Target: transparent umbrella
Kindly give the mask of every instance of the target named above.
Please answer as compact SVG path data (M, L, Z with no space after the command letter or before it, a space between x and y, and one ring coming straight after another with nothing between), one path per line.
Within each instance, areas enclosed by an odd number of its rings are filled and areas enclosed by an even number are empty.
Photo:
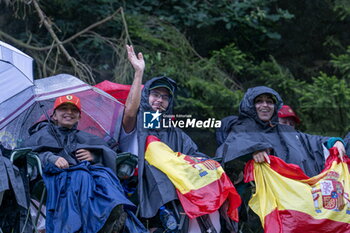
M101 137L110 143L117 141L121 124L124 105L114 98L105 92L95 87L89 85L74 76L66 74L61 74L51 77L35 80L32 89L31 97L25 100L21 99L21 92L9 99L3 107L9 107L13 104L20 106L15 114L6 116L0 126L0 140L6 148L10 148L21 147L22 143L29 137L28 129L34 124L39 121L47 119L47 117L52 115L54 102L57 97L70 94L74 94L81 99L82 109L82 114L81 119L78 124L78 129L82 130Z

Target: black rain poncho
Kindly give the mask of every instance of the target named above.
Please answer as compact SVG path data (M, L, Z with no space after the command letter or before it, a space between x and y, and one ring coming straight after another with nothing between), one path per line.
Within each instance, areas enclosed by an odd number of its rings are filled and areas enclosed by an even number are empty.
M108 147L103 139L91 134L78 130L74 127L71 129L60 127L46 121L42 121L34 125L29 129L29 133L31 136L26 142L25 146L31 147L34 152L38 152L43 168L49 163L54 163L58 156L64 157L70 165L76 165L80 162L74 156L75 151L79 149L89 149L95 156L94 164L108 167L113 170L114 174L116 171L116 153ZM67 153L63 149L63 144Z
M23 180L26 178L26 166L21 167L17 167L11 162L9 158L4 156L1 150L5 150L0 143L0 200L1 205L0 216L0 228L5 232L9 232L13 230L16 232L33 232L33 227L29 216L27 216L29 204L29 197L27 180Z
M157 80L163 79L170 83L172 87L172 92L175 93L176 87L176 83L172 79L165 77L156 77L146 82L142 91L140 107L137 117L137 123L136 130L137 130L139 158L138 165L138 190L140 209L140 216L146 218L150 218L155 216L159 208L170 201L178 199L174 186L164 173L153 166L149 165L147 161L145 161L144 156L146 139L148 135L153 135L157 137L174 151L180 152L187 155L207 157L205 155L199 152L197 146L188 135L178 128L170 127L172 128L150 129L144 129L143 124L143 113L153 111L148 101L149 95L149 89L153 82ZM170 99L168 108L161 115L172 115L174 99L172 95Z
M125 208L135 208L133 204L125 197L123 188L115 174L115 163L116 153L110 149L102 139L91 134L78 130L74 127L71 129L57 126L47 122L41 122L30 129L32 134L28 140L26 145L39 154L38 155L44 167L43 177L47 191L47 199L46 232L97 232L102 228L113 209L119 205L124 205ZM79 162L75 156L75 152L79 149L86 149L93 153L94 159L91 163L86 161ZM58 156L65 158L68 162L70 167L66 169L61 169L54 165Z
M238 121L237 121L223 144L217 149L216 156L222 159L224 163L237 159L246 160L252 159L252 154L257 151L271 149L271 154L283 159L285 162L295 164L301 167L306 174L311 177L320 173L323 169L325 161L323 143L327 142L327 137L306 134L298 131L287 125L278 124L277 110L282 106L282 100L278 93L272 89L264 86L257 87L248 89L241 102L239 109L240 113ZM255 108L254 99L258 96L265 93L270 94L276 98L275 111L270 122L264 122L259 119Z
M27 209L28 207L28 202L26 196L26 194L23 182L18 168L12 164L12 162L7 158L3 156L1 150L0 151L0 193L10 189L11 188L13 189L18 205L22 207Z

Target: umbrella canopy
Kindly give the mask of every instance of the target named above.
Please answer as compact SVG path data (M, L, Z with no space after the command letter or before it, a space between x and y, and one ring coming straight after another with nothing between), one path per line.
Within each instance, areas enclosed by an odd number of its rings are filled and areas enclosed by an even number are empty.
M42 120L46 120L48 116L52 116L54 102L57 97L65 95L72 94L80 98L82 105L82 114L81 119L78 124L78 129L85 131L98 136L102 137L107 141L116 141L118 138L124 106L114 98L105 92L97 88L90 86L72 75L62 74L50 77L37 80L35 79L32 94L28 101L24 101L20 98L15 98L21 94L21 93L7 101L7 106L18 102L22 103L15 118L11 117L11 120L0 124L0 140L6 148L10 148L21 147L23 141L29 137L28 129L34 124ZM1 111L0 116L2 116Z
M106 92L111 95L115 98L120 102L124 104L125 104L127 98L130 91L131 85L127 85L116 83L111 82L107 80L104 81L95 85L95 87L96 87ZM143 87L145 85L142 85L142 89Z
M3 124L7 124L10 120L15 118L19 113L20 115L19 109L24 108L20 105L24 104L32 98L33 89L33 59L29 56L20 51L14 47L1 41L0 42L0 85L1 89L0 94L0 128ZM20 99L23 101L12 101L11 99L15 97L16 99Z
M20 92L24 90L33 85L33 59L19 50L12 46L1 41L0 42L0 85L2 89L0 93L0 104Z

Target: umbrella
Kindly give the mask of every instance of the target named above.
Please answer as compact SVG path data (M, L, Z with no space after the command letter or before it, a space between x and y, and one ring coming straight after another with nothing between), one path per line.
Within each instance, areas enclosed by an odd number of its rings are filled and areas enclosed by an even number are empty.
M32 98L33 89L33 59L27 55L12 46L0 41L0 85L1 89L0 94L0 128L1 128L21 113L19 109L23 109L25 104ZM6 137L6 132L1 132L0 137ZM12 98L20 99L22 101L13 101Z
M78 124L78 129L82 130L101 137L109 142L117 140L121 123L124 106L114 98L105 92L95 87L89 85L71 75L65 74L62 74L50 77L36 80L35 79L32 94L28 101L24 101L16 96L12 97L7 103L8 106L18 102L22 103L15 118L11 116L11 120L6 120L6 124L0 123L0 140L6 148L10 148L21 147L22 143L29 137L28 129L34 124L42 120L46 120L48 116L52 116L54 102L57 97L70 94L74 94L81 99L82 107L82 114L81 119ZM22 95L19 92L18 96ZM2 116L1 111L0 116Z
M125 85L117 83L114 83L107 80L104 81L95 85L95 87L96 87L106 92L111 95L115 98L120 102L124 104L125 104L127 98L131 87L131 85ZM142 85L142 89L143 87L145 85Z
M0 93L0 104L18 93L32 86L33 86L33 59L19 50L12 46L0 41L0 85L2 89Z

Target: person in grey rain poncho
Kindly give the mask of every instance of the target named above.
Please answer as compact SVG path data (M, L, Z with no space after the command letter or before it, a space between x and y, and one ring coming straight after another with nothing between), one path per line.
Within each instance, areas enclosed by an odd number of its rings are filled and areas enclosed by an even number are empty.
M238 159L246 161L253 159L257 162L269 161L268 154L277 156L286 162L297 165L310 177L317 175L323 170L327 152L325 148L329 148L333 146L337 147L342 157L345 149L341 138L332 138L315 135L306 134L296 130L292 127L288 125L279 124L277 113L283 103L279 94L272 89L264 86L258 86L247 90L239 106L239 118L232 128L224 143L217 149L216 156L221 159L225 163Z

